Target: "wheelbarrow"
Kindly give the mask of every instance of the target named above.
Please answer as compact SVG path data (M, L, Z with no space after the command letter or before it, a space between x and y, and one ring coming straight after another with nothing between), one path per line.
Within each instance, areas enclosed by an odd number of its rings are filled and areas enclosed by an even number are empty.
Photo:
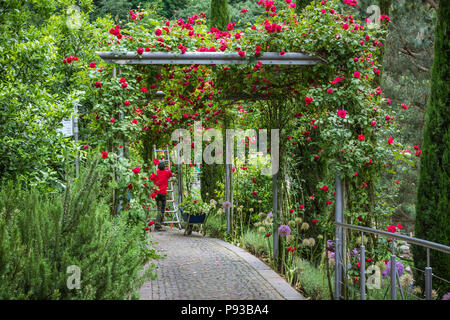
M207 213L205 213L197 215L192 215L188 213L185 213L181 207L177 208L179 209L181 216L183 219L187 224L185 230L184 235L191 235L193 228L194 224L204 224L206 221L207 217Z

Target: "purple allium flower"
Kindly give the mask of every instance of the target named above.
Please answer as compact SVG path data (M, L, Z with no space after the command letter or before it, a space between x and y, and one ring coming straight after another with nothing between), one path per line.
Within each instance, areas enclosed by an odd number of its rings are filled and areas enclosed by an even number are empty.
M268 217L273 217L273 215L272 211L268 213L267 216Z
M443 294L442 300L450 300L450 292L446 293L444 296Z
M358 254L358 252L356 248L355 247L352 251L353 254L356 255Z
M222 206L224 211L229 208L231 208L232 205L230 201L227 201L223 202Z
M286 225L281 225L278 229L279 236L285 237L289 235L290 235L291 231L290 227Z
M331 259L335 259L335 252L328 251L329 255L330 260Z
M396 261L396 266L397 272L399 277L403 275L404 271L404 266L400 261ZM391 264L390 260L389 260L386 266L386 268L382 273L383 277L387 277L390 276L390 270Z

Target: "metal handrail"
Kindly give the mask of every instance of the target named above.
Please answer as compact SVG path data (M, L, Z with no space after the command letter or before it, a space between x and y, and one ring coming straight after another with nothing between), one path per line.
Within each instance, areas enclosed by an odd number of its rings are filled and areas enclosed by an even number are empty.
M405 241L406 242L414 244L428 248L440 251L445 253L450 254L450 247L445 245L417 238L389 232L366 227L348 224L338 222L334 222L335 225L338 226L353 230L370 233L381 235Z
M366 291L365 288L365 248L363 238L364 233L370 233L400 240L427 248L427 266L425 269L425 286L426 300L432 300L432 268L430 267L429 250L432 249L443 252L450 255L450 247L445 245L417 238L389 232L361 226L353 225L335 221L334 224L339 229L348 229L361 232L360 275L361 273L361 299L365 300ZM395 266L396 264L396 257L394 249L394 241L393 240L392 253L390 258L391 266L390 274L391 282L391 299L396 300L397 287L396 282L397 282L403 300L404 296L398 273ZM336 276L336 281L341 278L341 274ZM336 290L337 297L340 297L340 292Z
M427 258L425 270L425 294L426 300L432 300L432 280L433 276L432 269L430 262L430 248L450 255L450 247L446 245L408 236L356 225L347 224L343 222L343 204L342 181L339 175L339 170L335 174L335 187L336 185L335 198L336 202L335 209L335 220L334 224L336 228L335 241L335 288L334 297L338 300L342 299L341 281L346 273L344 255L346 248L346 238L343 234L343 231L348 229L361 232L360 276L361 278L360 295L361 299L365 300L365 261L361 261L365 256L364 233L370 233L380 235L385 237L392 238L392 251L390 259L390 277L391 299L394 300L397 298L397 290L396 286L398 281L399 288L403 300L404 298L396 266L395 243L396 239L417 245L426 248L427 254Z

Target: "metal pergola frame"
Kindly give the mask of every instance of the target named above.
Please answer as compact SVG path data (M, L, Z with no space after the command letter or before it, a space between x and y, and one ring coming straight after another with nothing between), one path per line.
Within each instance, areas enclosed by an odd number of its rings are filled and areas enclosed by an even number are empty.
M207 52L187 52L183 54L179 54L166 52L145 52L141 55L134 52L118 53L120 52L96 52L106 63L111 64L126 65L130 64L147 65L180 64L186 64L190 65L195 64L209 65L224 64L248 64L248 60L237 53ZM261 62L262 64L277 65L314 65L322 61L323 63L323 58L302 53L289 52L282 55L276 52L266 52L254 59Z
M99 57L109 64L119 65L191 65L195 64L204 65L214 65L225 64L229 65L244 64L249 64L249 60L236 53L210 52L187 52L183 54L178 53L160 52L144 52L141 56L135 52L96 52ZM327 62L323 58L304 53L292 52L286 52L283 55L277 52L266 52L252 61L259 61L263 64L270 65L305 66L313 66L322 62ZM273 214L274 220L278 218L278 187L277 180L278 174L274 174L272 178L273 202ZM226 164L226 200L232 202L231 185L231 164ZM273 258L277 261L279 257L278 248L279 244L278 227L274 222L273 227ZM337 196L336 199L336 222L342 222L342 198ZM226 212L227 218L227 233L230 233L230 222L231 210L229 207ZM342 252L342 241L336 240L336 253ZM342 275L343 269L337 267L335 274L337 279L342 279ZM149 98L164 98L164 92L159 91ZM336 234L342 234L342 226L336 226ZM230 100L236 99L243 100L247 98L229 97ZM253 96L251 100L265 100ZM116 68L114 65L113 76L116 77ZM340 179L336 175L336 183L341 183Z
M431 284L432 270L430 266L429 252L430 248L449 253L450 247L420 239L392 234L374 229L345 224L343 220L343 187L339 172L335 173L335 184L336 188L335 197L335 251L336 257L334 298L338 300L342 298L346 272L346 265L345 261L346 243L345 239L347 229L361 231L361 254L364 260L363 232L367 232L401 239L427 247L426 290L427 301L431 299ZM229 64L247 64L250 62L245 57L241 57L236 53L208 52L188 52L182 54L163 52L146 52L140 55L134 52L96 52L106 63L119 65L153 65L176 64L186 65L199 64L206 65ZM253 60L269 65L312 66L322 62L327 62L323 58L302 53L289 52L282 55L276 52L267 52ZM275 173L272 177L273 203L273 217L278 218L278 209L277 196L278 192L277 177ZM226 200L231 202L231 164L226 164ZM277 227L274 223L273 232L273 253L274 259L278 259L278 232ZM396 299L396 288L395 284L396 268L391 268L391 299ZM365 300L365 265L363 261L361 271L361 299ZM222 99L228 100L264 100L264 98L248 96L223 97ZM149 99L164 98L164 92L158 91L153 96L149 95ZM230 232L230 208L227 208L227 232ZM395 265L396 258L394 252L394 240L392 246L391 263ZM117 73L116 66L113 67L113 78Z

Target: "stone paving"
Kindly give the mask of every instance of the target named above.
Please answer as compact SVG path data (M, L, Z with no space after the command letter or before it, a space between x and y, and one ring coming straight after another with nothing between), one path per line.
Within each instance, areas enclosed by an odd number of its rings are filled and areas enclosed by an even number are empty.
M227 300L231 299L242 300L264 300L301 299L304 298L283 279L261 261L244 250L218 239L209 238L194 232L189 236L183 236L183 230L175 229L164 232L154 233L154 246L165 258L150 261L156 264L158 278L144 284L140 291L142 300Z

